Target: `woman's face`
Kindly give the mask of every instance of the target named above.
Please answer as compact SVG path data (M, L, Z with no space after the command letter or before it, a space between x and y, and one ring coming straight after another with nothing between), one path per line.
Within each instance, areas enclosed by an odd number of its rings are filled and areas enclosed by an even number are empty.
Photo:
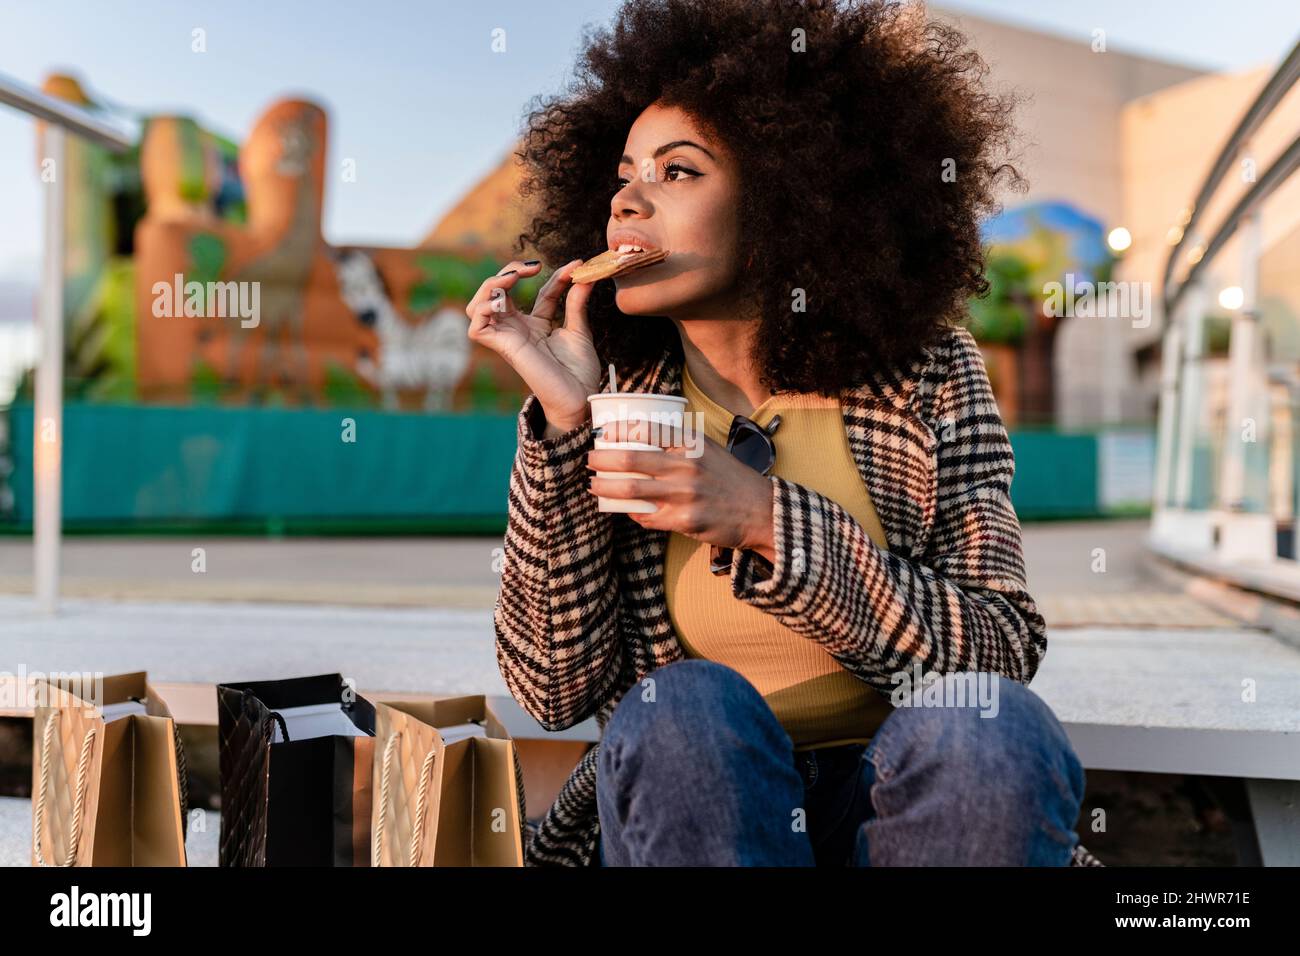
M617 307L627 315L660 315L686 319L725 298L736 281L739 242L737 207L738 173L722 145L707 135L679 108L652 104L637 119L630 129L618 170L607 234L610 249L628 243L667 250L666 260L614 278Z

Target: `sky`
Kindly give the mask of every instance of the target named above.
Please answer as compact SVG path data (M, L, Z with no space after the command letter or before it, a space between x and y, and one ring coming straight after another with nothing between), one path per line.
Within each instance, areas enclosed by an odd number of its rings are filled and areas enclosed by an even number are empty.
M619 0L367 0L114 0L0 0L0 72L35 87L54 70L74 71L95 95L146 113L182 112L239 141L269 104L285 95L304 95L326 106L330 118L329 169L354 159L356 182L329 181L324 228L328 241L403 246L416 244L461 195L508 153L532 96L559 91L568 76L585 24L608 23ZM1300 33L1300 7L1292 0L977 0L952 0L940 6L1086 40L1098 26L1106 30L1109 47L1213 69L1244 69L1279 61ZM0 280L34 280L38 274L40 205L33 122L0 106ZM205 31L206 52L192 50L194 29ZM494 30L504 30L505 51L492 50Z

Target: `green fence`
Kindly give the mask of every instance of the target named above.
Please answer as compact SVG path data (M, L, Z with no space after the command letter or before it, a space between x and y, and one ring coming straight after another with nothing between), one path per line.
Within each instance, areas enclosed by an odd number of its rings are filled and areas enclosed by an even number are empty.
M509 473L515 446L515 415L444 415L195 406L178 408L69 402L64 408L63 509L66 529L75 532L205 530L241 533L500 533L504 528ZM1011 433L1018 462L1012 497L1021 520L1100 516L1118 511L1104 494L1104 457L1098 435L1026 431ZM10 408L13 508L3 527L20 533L30 529L32 517L32 407L28 405Z
M1010 433L1016 458L1016 470L1012 488L1013 503L1021 520L1044 518L1090 517L1102 514L1098 468L1098 446L1095 435L1088 433L1058 433L1047 431L1020 431Z
M290 532L343 531L470 533L501 530L515 439L514 415L470 416L250 408L166 407L69 403L64 407L63 514L69 530L157 530L210 527L216 530ZM14 522L28 528L32 518L32 408L28 406L11 409Z

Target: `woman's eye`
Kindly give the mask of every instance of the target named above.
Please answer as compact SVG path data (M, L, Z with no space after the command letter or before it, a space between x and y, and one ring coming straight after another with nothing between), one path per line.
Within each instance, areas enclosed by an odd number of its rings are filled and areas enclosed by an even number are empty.
M683 175L690 177L698 177L701 173L675 162L665 164L663 175L663 181L676 181ZM619 176L614 183L614 192L616 193L628 185L631 181Z

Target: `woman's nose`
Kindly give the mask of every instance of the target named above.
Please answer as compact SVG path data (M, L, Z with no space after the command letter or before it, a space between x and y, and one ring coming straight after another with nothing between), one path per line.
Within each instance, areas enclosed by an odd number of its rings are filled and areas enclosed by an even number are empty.
M634 179L615 193L611 200L611 212L617 219L633 215L646 215L649 211L649 206L640 187L639 180Z

